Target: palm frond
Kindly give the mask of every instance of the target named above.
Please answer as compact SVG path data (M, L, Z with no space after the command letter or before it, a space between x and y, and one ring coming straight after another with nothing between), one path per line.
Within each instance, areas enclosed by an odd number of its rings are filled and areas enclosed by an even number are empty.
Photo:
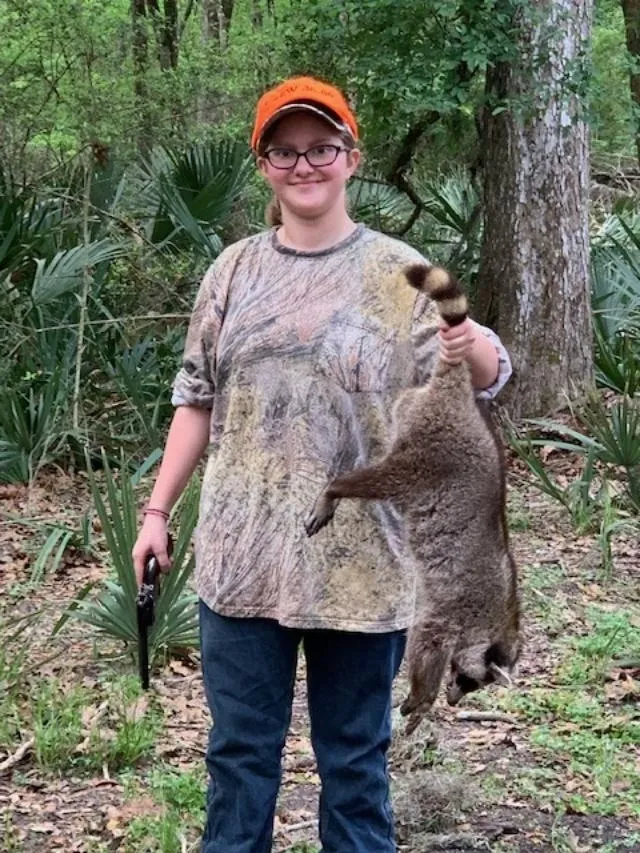
M138 477L129 475L123 460L118 481L113 473L104 450L102 456L104 483L102 490L88 464L89 479L95 507L103 529L111 563L115 571L115 579L106 581L100 595L94 600L81 602L74 615L99 631L121 640L131 647L137 642L136 594L137 588L131 555L137 534L137 506L134 489ZM174 567L168 575L164 576L154 624L149 635L150 658L162 651L178 646L197 644L197 611L194 594L184 590L192 571L194 559L190 549L192 533L197 520L199 493L199 485L195 479L187 488L176 505L172 518L172 524L176 534L172 559Z
M57 252L51 260L40 259L36 260L36 270L32 287L32 297L35 304L42 306L79 287L86 269L92 270L101 264L109 262L125 254L126 250L125 245L105 238L88 244Z
M387 232L397 231L407 220L412 213L413 207L404 194L399 192L396 188L381 180L366 180L354 177L349 184L348 189L349 206L352 217L357 220L365 222L371 227Z
M160 147L155 148L148 160L144 160L132 175L132 186L135 198L147 223L147 238L156 245L171 250L190 246L206 258L213 258L221 251L222 243L220 235L233 208L246 186L252 166L252 159L245 146L230 142L224 142L217 145L202 143L190 145L183 153Z

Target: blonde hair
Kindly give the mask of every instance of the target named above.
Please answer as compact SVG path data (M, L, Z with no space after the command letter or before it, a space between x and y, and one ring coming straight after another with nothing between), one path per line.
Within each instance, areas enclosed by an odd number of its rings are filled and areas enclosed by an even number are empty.
M265 208L264 215L265 224L269 227L277 227L283 224L281 207L280 202L274 193ZM267 131L260 140L256 152L258 157L264 157L270 140L273 134L274 126ZM353 150L356 146L356 142L351 134L347 131L339 131L338 135L341 141L349 151Z

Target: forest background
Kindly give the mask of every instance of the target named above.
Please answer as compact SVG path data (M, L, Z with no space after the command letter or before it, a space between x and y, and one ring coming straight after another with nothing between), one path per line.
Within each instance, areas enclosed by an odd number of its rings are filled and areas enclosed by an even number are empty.
M247 146L256 98L269 86L291 74L310 73L333 80L351 96L363 131L364 167L348 188L354 217L404 240L456 271L469 290L477 314L497 327L531 384L516 381L503 420L510 451L510 520L523 577L528 629L522 692L500 691L474 698L467 721L437 711L441 740L400 741L394 766L402 849L563 850L640 849L640 721L637 710L640 634L637 582L640 493L640 220L638 216L640 9L632 0L533 4L518 0L42 0L0 0L0 383L0 589L0 851L61 850L194 850L204 798L200 752L207 732L194 651L197 641L189 542L197 514L198 484L195 478L173 514L176 569L166 583L151 646L157 669L153 698L142 697L132 672L137 635L130 558L137 520L172 412L169 397L198 281L225 245L263 228L266 191ZM585 200L560 214L565 234L589 230L583 259L590 272L555 287L551 263L538 269L529 256L515 258L524 274L497 278L490 261L504 254L494 235L507 227L496 218L495 170L525 174L526 165L503 161L485 129L504 120L526 125L540 70L551 69L571 20L592 18L585 40L564 70L560 89L571 98L571 123L557 139L583 136L591 158L554 165L558 186L587 174ZM280 850L314 851L313 800L317 787L305 725L295 721L277 835ZM536 274L546 289L528 293L541 309L512 340L506 295L522 295ZM552 10L530 55L519 16L535 8ZM580 314L581 352L565 347L565 306ZM504 81L516 79L517 91L495 96ZM480 780L480 796L469 796L469 773ZM559 251L548 236L550 261ZM543 99L561 98L550 86ZM554 313L562 320L550 337Z

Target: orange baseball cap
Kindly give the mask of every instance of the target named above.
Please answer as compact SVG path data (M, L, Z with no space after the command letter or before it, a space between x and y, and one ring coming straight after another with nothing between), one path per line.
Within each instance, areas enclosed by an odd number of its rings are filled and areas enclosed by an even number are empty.
M255 151L263 134L279 118L285 113L303 110L318 114L341 132L347 132L353 137L354 141L358 141L358 129L356 120L344 96L336 87L311 77L302 76L289 79L269 90L258 101L255 120L251 140L251 147Z

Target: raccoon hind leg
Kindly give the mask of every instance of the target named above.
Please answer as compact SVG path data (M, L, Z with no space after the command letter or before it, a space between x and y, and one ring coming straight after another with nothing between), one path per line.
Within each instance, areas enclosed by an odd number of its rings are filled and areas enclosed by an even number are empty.
M436 626L432 623L426 623L414 627L410 633L407 655L409 668L410 692L400 707L401 715L409 717L405 732L408 735L412 734L435 702L445 672L449 664L453 648L453 640L447 637L441 626Z

